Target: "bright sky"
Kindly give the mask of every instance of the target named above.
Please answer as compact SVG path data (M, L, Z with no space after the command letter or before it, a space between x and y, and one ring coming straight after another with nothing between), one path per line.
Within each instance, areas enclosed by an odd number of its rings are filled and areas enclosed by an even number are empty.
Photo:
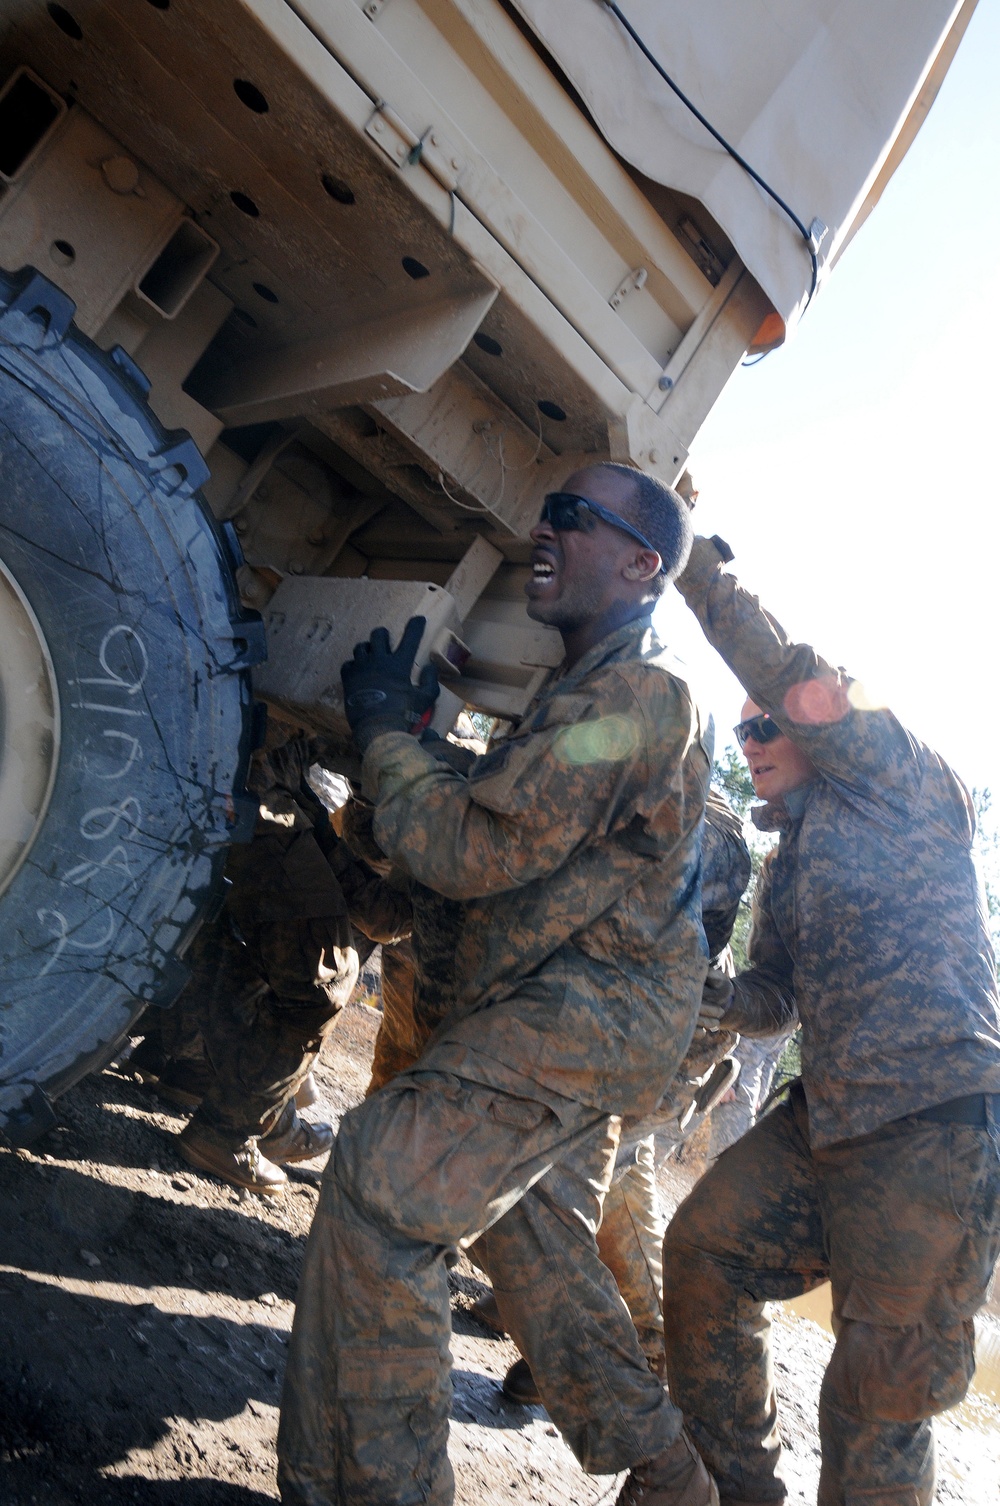
M845 254L789 345L735 375L698 437L691 463L700 491L696 527L726 537L737 557L732 568L795 638L810 643L884 697L908 727L939 750L969 784L990 785L1000 796L1000 482L1000 386L996 378L1000 340L1000 2L982 0L928 119L871 217ZM717 717L717 747L724 747L742 704L742 692L703 639L686 607L672 591L661 625Z

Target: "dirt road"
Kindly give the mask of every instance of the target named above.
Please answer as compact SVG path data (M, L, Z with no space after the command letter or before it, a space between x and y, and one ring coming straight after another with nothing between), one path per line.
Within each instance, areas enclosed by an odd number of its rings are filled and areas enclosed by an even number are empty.
M315 1207L317 1172L297 1170L288 1195L272 1201L234 1192L185 1168L171 1140L184 1121L124 1074L109 1071L78 1086L59 1102L59 1127L29 1151L0 1150L0 1506L267 1506L276 1500L274 1445L280 1384L303 1243ZM455 1387L452 1440L460 1506L491 1506L516 1500L536 1506L583 1506L615 1500L617 1481L583 1476L540 1408L525 1410L504 1401L498 1383L516 1354L509 1342L493 1338L468 1312L483 1288L465 1263L453 1276ZM818 1474L815 1403L831 1340L815 1323L780 1311L776 1322L779 1384L794 1506L814 1501ZM996 1506L1000 1461L1000 1407L975 1397L942 1422L940 1500L951 1506ZM352 1005L328 1044L318 1074L326 1111L336 1117L359 1098L366 1082L377 1015L364 1005ZM664 1180L665 1198L674 1203L691 1180L681 1167Z

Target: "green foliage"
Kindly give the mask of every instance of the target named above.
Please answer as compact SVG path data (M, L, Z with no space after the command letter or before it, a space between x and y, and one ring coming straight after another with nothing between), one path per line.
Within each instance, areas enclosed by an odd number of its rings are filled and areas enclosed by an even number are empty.
M724 794L740 819L745 823L748 818L750 809L756 799L748 767L742 755L732 746L727 746L713 764L712 784Z
M469 710L468 715L477 735L484 742L488 742L497 719L487 713Z

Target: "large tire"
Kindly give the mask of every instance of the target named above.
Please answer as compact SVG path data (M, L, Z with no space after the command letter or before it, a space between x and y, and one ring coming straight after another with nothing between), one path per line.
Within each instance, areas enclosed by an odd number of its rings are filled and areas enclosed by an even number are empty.
M217 526L196 494L208 470L187 434L164 431L145 404L148 382L123 350L106 355L72 326L73 302L30 268L13 278L0 275L0 631L4 636L0 674L0 1124L8 1138L23 1144L52 1122L51 1098L108 1058L146 1004L170 1004L187 978L182 956L219 887L226 845L251 831L254 807L243 791L253 720L248 668L265 654L262 625L239 605L234 583L235 545Z

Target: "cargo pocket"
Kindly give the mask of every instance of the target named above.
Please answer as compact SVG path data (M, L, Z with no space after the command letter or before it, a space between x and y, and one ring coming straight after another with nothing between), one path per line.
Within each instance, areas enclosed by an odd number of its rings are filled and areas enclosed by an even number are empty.
M894 1287L855 1277L851 1281L837 1313L837 1342L823 1385L829 1401L840 1409L866 1419L912 1423L929 1418L957 1404L965 1396L975 1368L973 1323L955 1310L947 1317L942 1312L941 1293L924 1287Z
M447 1432L452 1390L446 1368L437 1348L429 1347L344 1348L339 1355L337 1396L340 1486L345 1500L391 1500L403 1506L449 1499L452 1481L447 1455Z

